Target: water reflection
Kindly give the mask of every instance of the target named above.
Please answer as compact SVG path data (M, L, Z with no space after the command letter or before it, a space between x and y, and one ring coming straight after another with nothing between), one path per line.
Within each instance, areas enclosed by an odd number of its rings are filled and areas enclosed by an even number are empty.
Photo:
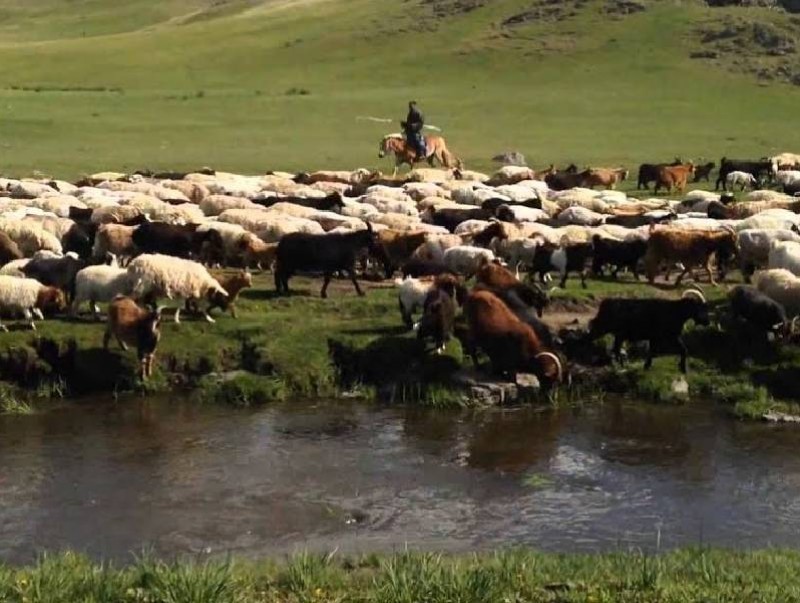
M557 550L594 550L630 546L653 547L658 529L666 546L703 543L735 546L796 545L800 526L800 428L733 422L711 406L664 407L617 402L580 409L547 410L525 409L449 413L337 403L285 404L253 412L202 406L179 400L82 403L31 416L0 417L0 557L23 562L42 549L72 548L119 559L150 544L163 553L223 553L268 554L303 549L390 550L405 546L454 550L520 545Z

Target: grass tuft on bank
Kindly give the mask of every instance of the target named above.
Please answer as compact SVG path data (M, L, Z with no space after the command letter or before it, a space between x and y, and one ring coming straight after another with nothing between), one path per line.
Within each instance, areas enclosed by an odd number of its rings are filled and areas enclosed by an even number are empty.
M539 603L680 603L705 601L763 603L787 603L800 600L800 553L776 550L745 552L698 549L688 549L660 555L637 553L615 553L598 555L546 554L522 550L462 556L407 552L388 556L342 557L335 555L299 554L282 561L164 561L147 554L128 566L95 563L76 553L43 556L37 563L27 567L0 566L0 600L10 603L263 603L268 602L365 603L481 603L505 601Z

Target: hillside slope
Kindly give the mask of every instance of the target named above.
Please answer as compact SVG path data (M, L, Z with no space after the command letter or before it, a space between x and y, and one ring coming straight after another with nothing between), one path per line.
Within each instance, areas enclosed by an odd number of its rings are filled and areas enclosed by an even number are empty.
M491 155L511 148L523 151L535 164L566 161L613 164L682 156L756 155L798 146L800 139L792 118L800 101L800 88L775 79L762 81L726 60L724 49L711 59L689 58L703 47L700 32L727 19L766 22L792 28L794 16L761 8L709 8L705 2L627 2L607 0L273 0L131 0L121 5L113 0L38 1L0 0L0 171L22 175L35 169L52 175L71 176L100 168L191 167L205 165L246 171L351 166L385 166L376 159L378 138L398 126L360 119L366 116L399 119L409 98L419 99L431 123L443 128L452 148L474 167L488 168Z

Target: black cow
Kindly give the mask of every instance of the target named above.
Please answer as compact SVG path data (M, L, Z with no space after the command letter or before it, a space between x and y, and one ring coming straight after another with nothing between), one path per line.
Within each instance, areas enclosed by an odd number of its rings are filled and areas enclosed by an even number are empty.
M324 275L324 281L320 296L326 299L328 286L334 274L340 272L348 272L358 295L364 295L356 279L355 264L360 252L365 250L381 259L382 251L371 225L367 221L367 229L344 234L335 233L323 234L292 233L285 236L279 242L276 253L275 278L275 285L278 293L289 293L289 280L293 274L299 271L320 272Z
M680 356L679 368L683 373L687 373L687 349L682 339L682 333L685 323L692 319L697 325L706 325L710 323L707 304L704 297L697 291L689 290L678 300L652 299L629 299L607 298L602 301L597 314L590 324L589 338L593 340L611 333L614 337L613 352L620 359L623 342L648 341L648 352L644 367L649 370L655 353L677 352Z

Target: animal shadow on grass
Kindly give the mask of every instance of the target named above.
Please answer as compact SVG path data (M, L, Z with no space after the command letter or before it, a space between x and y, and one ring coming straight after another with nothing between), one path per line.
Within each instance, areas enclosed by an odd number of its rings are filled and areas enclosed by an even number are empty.
M433 356L425 354L425 344L415 339L399 336L389 336L372 342L363 348L358 348L349 342L332 339L328 340L329 355L339 374L340 382L346 386L362 383L377 385L397 383L444 383L459 367L458 361L450 356Z
M406 329L400 325L394 326L386 326L367 328L357 328L342 330L341 333L347 335L368 335L399 336L406 332Z

